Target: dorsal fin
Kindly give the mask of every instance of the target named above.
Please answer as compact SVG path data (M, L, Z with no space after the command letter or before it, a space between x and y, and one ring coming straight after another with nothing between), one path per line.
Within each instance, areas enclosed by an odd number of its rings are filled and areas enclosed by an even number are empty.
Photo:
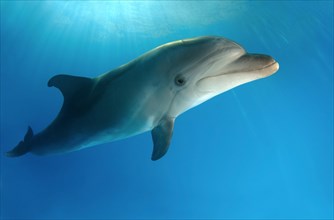
M82 104L84 100L88 100L87 99L92 90L94 86L94 80L90 78L76 76L66 75L57 75L53 77L48 81L48 86L51 87L53 86L59 89L62 93L64 97L64 101L63 108L69 106L73 107L78 106L79 108L80 104Z

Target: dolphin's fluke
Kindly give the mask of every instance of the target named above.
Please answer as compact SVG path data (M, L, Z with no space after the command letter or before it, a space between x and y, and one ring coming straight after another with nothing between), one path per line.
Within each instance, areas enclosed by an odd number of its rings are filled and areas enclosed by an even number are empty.
M26 134L23 141L20 141L18 145L10 151L8 152L6 152L6 156L11 157L16 157L21 156L29 152L30 150L29 148L31 140L32 140L33 136L33 132L30 126L29 126Z

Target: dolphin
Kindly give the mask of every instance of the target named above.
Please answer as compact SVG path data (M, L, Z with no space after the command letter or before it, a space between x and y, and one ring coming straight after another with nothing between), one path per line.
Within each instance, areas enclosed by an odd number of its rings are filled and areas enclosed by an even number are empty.
M62 108L52 123L38 134L34 135L30 126L22 142L5 154L10 157L15 157L23 155L29 152L38 155L58 154L75 151L100 144L130 137L147 131L151 131L153 142L152 160L157 160L165 155L169 147L172 137L175 119L184 112L222 93L242 84L272 75L278 70L279 65L271 56L247 53L240 45L223 37L209 36L200 37L175 41L160 46L144 54L130 62L95 78L67 75L57 75L48 80L48 86L59 88L64 98Z

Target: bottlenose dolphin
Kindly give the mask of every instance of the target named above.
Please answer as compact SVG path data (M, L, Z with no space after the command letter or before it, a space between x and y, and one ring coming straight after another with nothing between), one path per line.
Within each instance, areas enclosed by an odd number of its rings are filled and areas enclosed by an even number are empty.
M74 151L100 144L130 137L151 130L154 147L151 159L157 160L164 156L170 144L175 120L177 116L219 94L245 83L269 76L277 71L279 67L278 63L270 56L257 54L249 54L235 42L221 37L206 36L189 39L180 40L162 45L148 52L128 63L118 68L94 78L66 75L56 75L49 80L48 86L58 88L64 96L63 105L59 113L52 123L38 134L34 135L32 130L29 126L24 139L13 149L5 154L11 157L17 157L29 152L39 155L54 154Z

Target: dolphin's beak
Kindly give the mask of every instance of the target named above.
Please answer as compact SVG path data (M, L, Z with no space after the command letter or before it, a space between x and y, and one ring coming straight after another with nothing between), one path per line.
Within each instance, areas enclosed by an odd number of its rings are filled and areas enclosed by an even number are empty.
M227 65L222 68L219 75L207 76L199 80L196 84L199 90L203 92L217 92L221 93L237 86L257 79L264 78L273 74L279 69L279 65L272 57L265 55L254 54L250 54L246 53L234 61Z
M263 77L261 77L261 78L274 74L279 69L279 65L271 56L258 54L245 54L232 63L231 66L232 69L235 69L235 72L256 73Z

